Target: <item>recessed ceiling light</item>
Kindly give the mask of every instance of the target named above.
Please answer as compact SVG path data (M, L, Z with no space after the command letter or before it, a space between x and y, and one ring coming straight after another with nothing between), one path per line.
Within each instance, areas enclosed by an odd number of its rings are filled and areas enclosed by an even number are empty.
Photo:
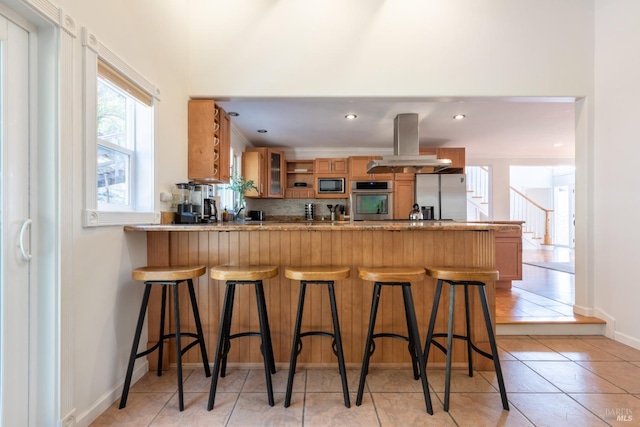
M257 132L260 133L267 133L267 130L265 129L258 129Z
M240 116L239 115L239 113L235 112L228 112L228 115L234 117Z
M457 120L461 120L465 118L466 116L463 114L457 114L452 117Z
M561 143L556 143L552 145L555 147L560 147L564 145Z
M357 115L352 113L345 115L345 118L349 120L352 120L357 118Z

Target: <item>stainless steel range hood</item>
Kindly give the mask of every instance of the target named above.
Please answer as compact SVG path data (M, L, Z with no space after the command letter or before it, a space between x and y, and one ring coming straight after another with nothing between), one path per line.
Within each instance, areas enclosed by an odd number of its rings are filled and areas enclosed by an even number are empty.
M394 156L384 156L379 160L374 160L368 163L367 168L367 173L429 173L438 172L451 166L452 162L448 159L439 159L434 155L419 155L418 114L413 113L397 114L394 123Z

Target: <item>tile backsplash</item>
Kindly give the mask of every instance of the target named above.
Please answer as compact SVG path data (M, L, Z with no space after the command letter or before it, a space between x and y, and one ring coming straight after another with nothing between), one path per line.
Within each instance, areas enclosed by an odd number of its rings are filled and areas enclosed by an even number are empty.
M247 210L263 210L267 221L271 215L280 217L284 216L291 217L299 216L304 219L305 211L305 204L310 203L314 203L315 207L315 213L316 219L329 218L330 214L327 204L335 205L338 204L348 206L349 199L253 199L247 198Z

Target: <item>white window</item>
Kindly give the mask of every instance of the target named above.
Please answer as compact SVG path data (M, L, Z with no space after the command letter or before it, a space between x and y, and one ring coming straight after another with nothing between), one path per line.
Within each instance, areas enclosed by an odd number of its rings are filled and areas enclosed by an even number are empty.
M98 42L96 38L83 29L84 58L85 62L84 78L85 94L85 143L86 161L84 226L116 225L158 222L158 216L153 210L154 191L153 174L154 119L159 101L156 88L108 49Z
M232 212L237 203L237 193L227 188L227 184L217 185L217 193L220 197L220 211L224 210L225 208L230 212ZM238 156L234 154L233 148L230 148L230 177L232 177L239 173L239 160Z

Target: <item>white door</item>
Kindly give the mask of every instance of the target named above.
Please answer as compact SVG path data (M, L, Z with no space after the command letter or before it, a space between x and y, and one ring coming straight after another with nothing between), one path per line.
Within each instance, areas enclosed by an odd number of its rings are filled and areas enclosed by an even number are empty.
M5 17L0 9L0 213L0 233L2 240L0 251L0 361L0 426L29 426L29 289L31 238L29 201L29 33Z

